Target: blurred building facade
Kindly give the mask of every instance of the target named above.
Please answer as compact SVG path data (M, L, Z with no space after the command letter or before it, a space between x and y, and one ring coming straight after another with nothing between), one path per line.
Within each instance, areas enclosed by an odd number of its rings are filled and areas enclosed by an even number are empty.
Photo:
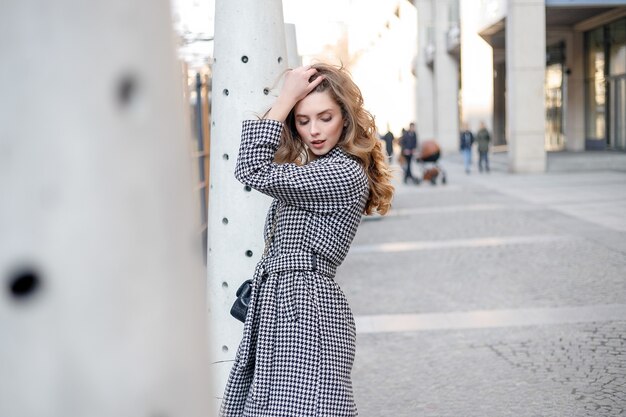
M466 121L474 131L483 120L493 133L495 145L505 145L508 152L510 170L517 172L540 172L546 169L546 151L626 150L626 1L542 0L416 0L418 15L419 50L416 68L418 76L418 121L424 131L438 140L448 149L456 147L456 136L450 127ZM451 90L451 86L459 86L456 96Z
M398 136L415 118L415 76L413 68L416 51L416 10L411 0L358 0L323 0L316 12L302 8L298 0L283 0L285 20L295 22L298 43L297 48L303 64L322 62L342 66L349 71L362 93L366 107L375 117L378 130L384 134L388 129ZM328 13L329 7L323 5L331 5L333 9L332 13Z
M397 137L401 135L402 128L407 129L410 123L415 121L415 75L413 71L413 63L417 49L415 41L416 37L416 9L410 1L404 0L381 1L377 0L365 0L354 3L351 9L350 22L346 27L347 39L347 60L343 63L349 70L362 92L366 108L375 116L377 127L383 135L388 129Z
M458 148L459 118L458 114L459 108L460 44L459 9L459 0L414 0L417 11L417 23L418 48L415 71L417 78L417 130L421 139L433 139L439 142L444 151L449 151Z

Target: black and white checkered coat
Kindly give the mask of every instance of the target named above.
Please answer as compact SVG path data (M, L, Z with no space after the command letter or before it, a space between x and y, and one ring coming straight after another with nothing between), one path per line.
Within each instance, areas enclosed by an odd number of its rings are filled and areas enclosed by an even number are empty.
M241 343L227 385L221 409L222 417L258 416L269 417L349 417L357 415L352 389L351 374L355 351L355 329L354 318L343 293L333 279L336 269L344 259L358 227L369 193L367 176L358 162L337 146L324 156L303 166L272 163L284 124L273 120L250 120L243 123L242 139L236 169L236 177L242 182L275 199L269 210L265 226L266 238L278 209L277 225L268 255L258 263L255 273L252 295Z

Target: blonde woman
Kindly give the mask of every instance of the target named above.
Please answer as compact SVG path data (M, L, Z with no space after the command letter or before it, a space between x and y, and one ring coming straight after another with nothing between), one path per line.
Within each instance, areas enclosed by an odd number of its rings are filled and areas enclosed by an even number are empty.
M244 326L244 333L226 389L221 410L222 417L257 416L296 416L345 417L357 415L352 389L351 374L355 351L355 327L353 315L342 291L332 278L346 256L363 214L387 213L393 193L385 154L377 137L373 117L364 109L361 92L344 69L322 64L288 70L279 97L263 119L244 121L236 174L239 181L274 198L265 224L266 253L257 266L252 286L252 294Z

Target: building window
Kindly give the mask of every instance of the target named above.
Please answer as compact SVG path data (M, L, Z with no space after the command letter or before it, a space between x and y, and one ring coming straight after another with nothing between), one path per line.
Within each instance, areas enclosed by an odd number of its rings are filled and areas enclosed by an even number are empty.
M546 125L545 138L545 148L549 151L557 151L564 149L563 112L563 105L562 101L563 93L563 71L565 58L564 56L565 46L564 41L547 47L547 60L546 67L545 86L544 90L545 94Z
M551 151L562 150L564 146L562 100L563 66L561 63L550 64L546 67L545 96L546 121L545 144L546 150Z
M610 24L595 29L585 33L585 46L586 70L585 81L586 103L586 149L608 149L626 150L626 17Z
M626 18L616 21L608 26L608 32L609 44L607 45L608 59L608 72L607 83L609 124L608 139L608 144L609 148L621 150L626 150Z
M586 65L586 78L585 82L586 98L586 149L603 149L606 140L605 125L605 101L606 97L605 84L605 75L604 30L602 27L585 33Z

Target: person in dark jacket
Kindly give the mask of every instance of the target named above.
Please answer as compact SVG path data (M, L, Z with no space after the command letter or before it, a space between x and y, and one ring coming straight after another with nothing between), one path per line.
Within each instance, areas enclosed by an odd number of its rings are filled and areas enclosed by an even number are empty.
M483 161L485 165L484 169L488 172L490 171L489 166L488 154L489 150L490 142L490 135L483 121L480 124L479 130L476 135L476 138L479 155L479 160L478 164L479 172L483 172Z
M416 132L415 123L411 122L409 126L409 130L404 133L401 139L400 143L401 147L402 155L405 161L404 170L404 183L407 183L409 178L414 182L417 182L413 176L411 170L411 166L412 160L415 150L417 147L417 136Z
M469 129L467 123L463 123L463 130L460 134L460 139L459 148L463 156L465 169L466 173L468 174L470 173L472 152L472 146L474 142L474 137L472 133Z
M382 136L382 140L385 142L386 150L388 156L388 160L390 164L391 164L393 157L393 142L395 138L393 134L390 130L388 125L387 127L388 129L386 134Z

